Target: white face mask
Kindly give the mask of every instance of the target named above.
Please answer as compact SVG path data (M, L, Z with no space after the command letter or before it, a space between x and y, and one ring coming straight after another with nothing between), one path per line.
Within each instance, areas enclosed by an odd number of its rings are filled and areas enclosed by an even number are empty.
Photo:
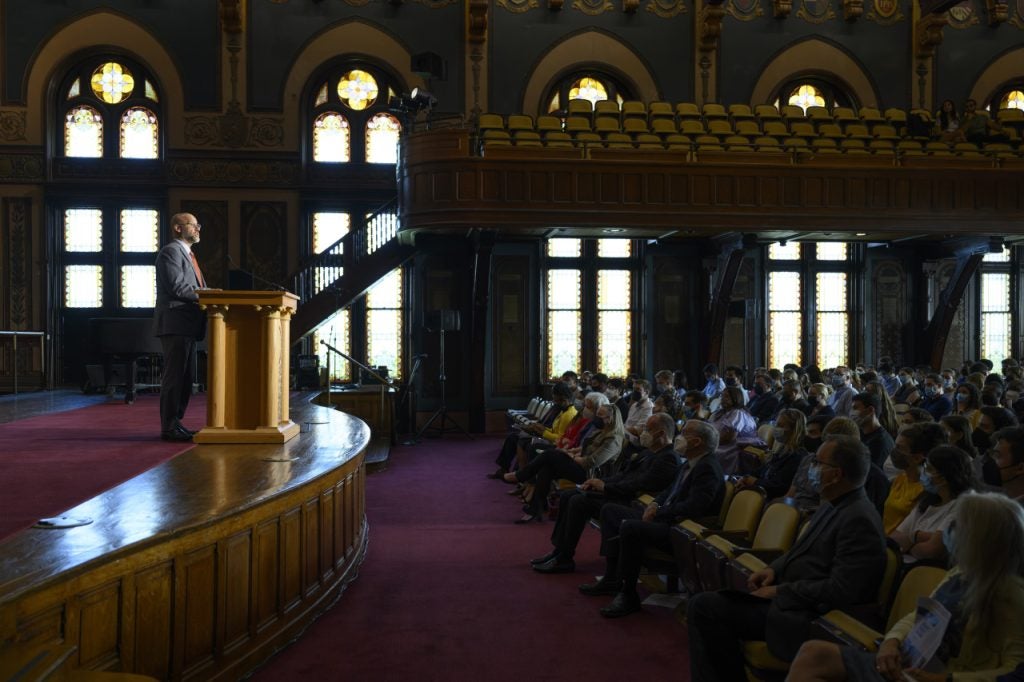
M654 439L651 433L647 431L644 431L639 438L640 445L645 448L650 448L654 441Z
M685 438L683 435L679 435L674 439L673 446L673 450L678 454L682 456L686 454L687 448L687 443Z

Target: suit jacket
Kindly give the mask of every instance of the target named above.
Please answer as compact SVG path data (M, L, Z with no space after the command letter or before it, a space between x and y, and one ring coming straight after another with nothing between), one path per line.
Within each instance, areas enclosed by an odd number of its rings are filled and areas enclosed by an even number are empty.
M715 453L709 453L699 459L682 481L679 491L670 502L669 497L678 484L678 477L683 475L683 467L680 467L676 482L660 494L655 501L660 507L653 520L668 523L674 523L684 519L691 519L716 514L720 511L725 492L724 473Z
M155 336L178 335L201 339L205 333L205 316L198 306L198 297L196 290L200 285L187 250L176 239L161 248L156 259L156 283L157 293L154 311L153 332Z
M604 491L605 497L622 499L627 502L641 492L660 491L672 484L680 460L669 444L657 452L648 449L640 452L628 462L623 470L603 480L605 485Z
M766 629L768 649L775 655L785 660L792 660L801 644L808 638L810 622L828 610L874 601L886 564L885 536L878 513L861 488L857 489L830 503L824 502L811 519L811 524L790 550L771 564L779 590L770 607Z

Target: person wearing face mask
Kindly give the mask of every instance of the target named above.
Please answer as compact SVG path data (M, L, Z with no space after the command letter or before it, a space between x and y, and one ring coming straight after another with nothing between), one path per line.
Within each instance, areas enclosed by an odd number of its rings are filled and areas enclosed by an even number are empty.
M832 388L834 392L829 399L829 404L837 416L849 416L853 397L857 392L851 385L852 378L849 368L840 365L835 368L830 379Z
M1024 428L1018 426L1005 428L998 431L993 435L995 446L993 452L993 459L998 469L1001 482L1001 489L1007 495L1019 501L1024 502Z
M765 374L758 374L754 380L754 390L755 396L748 406L748 412L760 423L770 420L778 411L782 400L779 392L774 391L770 377Z
M552 389L552 398L551 405L537 420L520 425L514 425L507 436L495 461L498 466L496 471L486 476L491 479L503 480L504 475L510 470L521 454L526 451L537 436L549 429L553 429L557 418L562 417L567 405L571 404L571 397L574 390L566 382L557 382Z
M956 370L952 369L944 369L941 374L943 392L955 407L955 395L958 384L958 374Z
M748 405L750 398L749 392L743 387L743 369L735 365L726 367L724 380L726 387L734 387L738 388L743 399L742 405Z
M991 451L995 443L992 439L993 434L1005 428L1017 426L1018 422L1015 415L1010 411L1002 407L986 406L979 409L981 416L977 427L972 433L972 442L980 455L972 461L972 468L976 477L991 486L1000 486L1002 481L1000 476Z
M807 390L807 395L808 409L806 413L809 418L819 416L832 417L837 415L829 403L829 398L831 394L831 389L823 383L812 383Z
M631 403L625 425L627 438L634 449L641 447L639 437L647 420L653 412L653 403L649 398L650 386L649 382L643 379L636 379L633 383L633 391L630 399Z
M927 453L937 447L948 443L947 435L940 425L932 423L914 425L905 429L897 436L894 448L891 453L891 465L898 472L892 480L890 491L883 508L883 528L890 535L909 514L924 491L921 481L921 472Z
M764 489L769 499L785 496L790 488L796 472L802 461L808 454L803 446L806 418L802 412L792 409L781 412L773 429L772 439L774 446L764 464L752 475L742 477L737 484L738 489L758 486Z
M690 598L687 610L691 679L706 682L731 682L746 679L741 648L743 640L763 640L772 654L785 661L791 661L802 643L808 639L812 622L823 612L874 601L885 566L885 541L880 518L862 489L870 464L867 451L854 437L830 436L822 445L809 472L824 502L789 551L749 578L750 594L738 594L732 590L700 593Z
M935 656L925 669L945 671L938 673L906 668L902 646L917 620L915 605L885 634L876 653L816 640L803 644L790 670L788 679L870 682L914 681L921 682L1018 680L1024 661L1024 576L1024 509L1001 495L989 493L968 493L963 495L953 520L943 538L954 566L931 594L951 615Z
M746 445L758 442L756 421L744 408L742 404L741 390L735 386L725 388L722 394L719 409L712 414L709 421L719 432L720 436L717 454L723 469L727 474L733 474L737 471L739 452Z
M775 420L780 412L786 409L798 409L806 415L810 409L808 401L804 397L802 388L799 381L794 379L784 381L779 395L780 400L775 412L770 418L771 422Z
M920 475L920 482L924 490L916 506L889 536L901 549L905 563L913 563L922 559L942 561L946 559L946 552L942 542L942 531L948 526L954 515L958 498L963 492L976 488L977 484L972 472L970 462L963 451L953 446L943 445L931 450L924 461Z
M686 420L694 419L702 421L706 421L710 415L707 406L708 401L707 397L703 392L696 390L691 390L686 393L683 398L682 417Z
M534 482L534 492L524 509L524 516L515 523L525 523L542 520L544 505L552 482L559 479L568 479L578 484L582 483L591 471L609 462L617 456L621 450L624 434L618 410L609 405L603 393L592 392L586 396L586 405L581 419L587 421L588 425L578 446L545 450L532 459L528 464L514 472L505 475L505 480L511 483Z
M590 383L590 391L592 392L605 393L609 379L605 373L596 373L591 376Z
M896 412L895 405L890 397L880 382L876 381L868 381L864 387L864 392L871 393L878 397L880 410L876 414L881 425L894 439L899 430L899 416Z
M894 403L899 404L916 405L920 398L919 388L914 377L914 370L909 367L903 367L899 369L897 376L900 385L893 397Z
M719 376L719 371L717 365L713 364L708 364L703 368L703 372L706 383L703 392L707 396L709 403L717 398L725 387L725 383Z
M935 421L939 420L944 416L952 412L953 408L952 402L946 397L943 391L941 378L938 374L930 373L925 377L924 384L924 396L917 406L929 412Z
M601 615L611 618L625 616L641 610L641 601L635 588L647 547L671 552L670 539L671 527L682 521L717 513L723 501L725 489L723 472L714 453L717 448L717 431L705 422L689 421L673 442L673 450L684 459L672 484L661 492L641 513L630 505L606 505L601 512L602 553L606 558L606 567L603 577L596 583L580 586L580 592L589 595L615 595L611 603L600 609Z
M806 514L811 514L819 507L820 499L818 492L811 484L808 476L808 472L814 461L814 454L823 442L825 435L824 430L833 418L827 417L815 417L807 420L805 436L803 440L803 448L808 452L800 462L794 476L790 487L785 496L794 499L798 508ZM843 422L849 422L851 427L850 435L859 438L859 431L854 424L844 417Z
M667 392L675 393L674 376L672 370L661 370L656 373L654 378L655 384L651 394L652 398L656 398Z
M613 474L589 478L576 488L562 491L559 495L558 515L551 537L552 551L529 561L534 570L541 573L565 573L575 570L574 557L576 548L589 520L599 515L602 508L611 503L627 505L639 494L646 491L661 490L672 483L678 464L678 455L661 439L647 439L656 449L644 449L626 461L622 469ZM665 416L652 416L644 426L653 432L665 427Z
M630 403L628 396L624 395L624 383L622 379L618 378L611 378L608 382L605 393L610 403L614 405L620 411L623 422L627 419L629 411Z
M891 364L887 363L881 363L878 368L879 380L890 397L894 395L900 386L900 382L894 372Z
M868 448L873 463L880 467L884 465L893 447L893 437L881 426L878 416L880 404L878 396L872 393L859 393L852 399L850 417L857 424L861 431L861 442Z

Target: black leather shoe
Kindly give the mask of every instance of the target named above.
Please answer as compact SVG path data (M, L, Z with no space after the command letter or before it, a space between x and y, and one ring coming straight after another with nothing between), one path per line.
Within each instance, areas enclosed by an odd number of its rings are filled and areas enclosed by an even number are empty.
M537 565L546 563L557 556L558 552L557 549L543 556L535 558L530 560L531 565Z
M494 480L503 480L504 474L507 473L505 469L500 466L495 472L487 475L486 478Z
M533 566L533 570L540 573L548 574L569 573L574 572L575 568L575 564L573 560L560 560L556 557L547 562Z
M634 594L628 594L621 591L609 605L600 609L600 614L605 617L610 618L616 618L626 616L642 610L641 603L638 597Z
M618 579L607 580L604 578L594 583L588 583L580 585L578 589L583 594L590 596L596 596L613 595L617 594L622 590L623 582Z
M176 426L176 429L189 435L190 437L195 435L198 432L189 429L179 422Z
M165 441L178 442L192 442L192 435L184 431L175 429L176 430L165 431L161 432L161 439Z

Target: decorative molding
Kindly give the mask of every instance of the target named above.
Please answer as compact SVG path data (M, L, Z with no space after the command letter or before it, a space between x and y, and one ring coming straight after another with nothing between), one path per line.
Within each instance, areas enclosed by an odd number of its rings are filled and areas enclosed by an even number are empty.
M24 110L2 110L0 113L0 140L12 142L26 140L27 112Z
M919 59L926 59L934 56L935 50L943 41L943 28L950 22L948 17L951 11L940 15L931 14L923 15L914 27L916 56Z
M488 12L489 2L486 0L469 0L468 7L468 20L467 24L468 38L469 42L475 44L482 44L486 39L488 24ZM528 0L528 2L532 2L536 5L537 0Z
M524 13L540 7L538 0L497 0L497 6L513 13ZM473 5L476 4L475 0L470 0L470 11L471 23L473 16ZM562 0L557 0L558 7L550 7L553 9L561 9L562 4Z
M764 15L764 11L759 0L730 0L726 6L727 13L734 18L743 21L751 21Z
M801 0L801 4L800 8L797 12L797 16L810 23L819 25L837 17L836 16L831 0Z
M299 167L296 162L288 161L185 160L174 160L167 163L167 179L173 182L202 184L241 185L245 184L270 185L293 184L299 179Z
M646 11L653 13L660 18L669 19L673 18L681 14L686 14L688 11L686 4L686 0L649 0L646 6Z
M1015 12L1008 22L1010 24L1016 27L1016 28L1024 30L1024 0L1016 0L1015 5Z
M5 200L5 212L6 232L4 241L6 260L2 269L7 272L5 286L7 293L0 310L7 312L0 321L6 329L19 330L31 328L32 306L32 291L31 280L33 269L32 258L30 218L31 200L21 198L10 198Z
M249 117L236 110L230 110L222 116L201 116L185 117L185 142L193 146L208 146L233 148L246 147L250 148L257 147L267 148L283 146L284 137L283 119Z
M245 24L245 6L243 0L219 0L219 13L222 29L225 33L232 34L239 34L243 32L243 28Z
M45 164L42 155L8 154L0 154L0 182L5 182L43 181Z
M198 260L208 286L215 288L228 288L228 222L228 202L223 200L199 200L185 199L180 202L179 211L190 213L195 216L202 226L202 248L196 250Z
M287 204L283 202L244 202L240 203L241 221L241 266L263 279L273 282L283 282L287 277Z
M1007 21L1009 17L1009 10L1008 3L1003 0L986 0L986 4L988 13L988 22L990 26L997 26Z
M788 17L792 10L792 0L773 0L773 16L777 19L784 19Z
M548 6L549 10L554 11L561 11L564 5L564 0L548 0Z
M854 21L863 15L863 0L843 0L843 16L845 21L850 22Z
M573 0L572 8L581 12L589 16L597 16L610 11L614 11L614 6L611 0Z
M717 48L722 26L722 20L726 13L723 4L720 0L717 2L705 3L700 12L700 18L698 30L698 49L702 52L712 52Z
M637 10L639 8L640 0L623 0L623 12L627 14L634 14Z
M964 1L948 10L946 21L951 28L959 30L966 29L972 26L980 24L980 20L977 12L973 4L972 0L964 0Z
M866 19L876 22L880 25L887 26L892 25L905 19L905 17L900 10L899 0L872 0L872 8L866 13Z
M413 2L426 6L431 9L440 9L456 3L460 0L413 0ZM401 3L401 0L397 1Z

